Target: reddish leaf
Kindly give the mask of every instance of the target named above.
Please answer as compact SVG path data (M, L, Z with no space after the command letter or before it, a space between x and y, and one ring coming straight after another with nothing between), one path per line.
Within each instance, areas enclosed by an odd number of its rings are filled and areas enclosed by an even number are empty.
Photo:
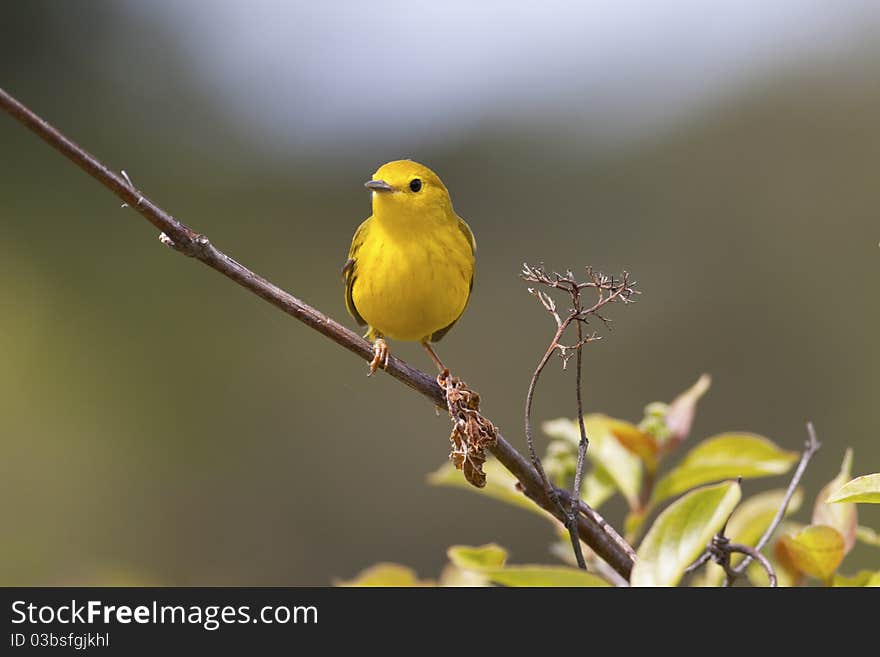
M670 431L670 438L667 444L671 447L685 440L690 432L696 410L696 404L709 388L711 384L711 379L707 374L703 374L693 386L681 394L670 404L666 418L666 423Z

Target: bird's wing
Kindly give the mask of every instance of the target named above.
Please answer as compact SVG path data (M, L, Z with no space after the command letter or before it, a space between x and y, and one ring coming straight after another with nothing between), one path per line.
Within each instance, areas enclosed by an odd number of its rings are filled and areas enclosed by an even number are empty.
M359 325L365 325L366 321L360 315L355 306L353 299L353 289L357 276L357 261L359 250L366 239L370 228L370 218L367 218L357 229L352 240L347 260L343 266L342 271L342 276L345 286L345 303L348 311Z
M458 217L458 228L464 235L471 248L473 254L475 255L476 251L476 240L469 226L461 217ZM433 333L430 337L430 342L437 342L442 339L451 328L457 323L464 311L463 309L461 314L447 326ZM469 285L468 298L473 288L474 278L473 270L471 276ZM466 301L465 308L468 303Z
M461 217L457 217L459 230L463 233L466 239L470 245L473 253L475 255L477 247L475 238L469 226Z

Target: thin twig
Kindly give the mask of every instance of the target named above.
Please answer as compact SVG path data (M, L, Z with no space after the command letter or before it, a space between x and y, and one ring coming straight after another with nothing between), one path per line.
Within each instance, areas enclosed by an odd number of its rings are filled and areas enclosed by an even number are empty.
M590 441L587 437L587 429L584 425L584 401L581 392L581 373L583 369L583 363L584 357L583 352L584 344L582 322L577 322L577 333L578 337L577 348L577 357L575 376L575 397L577 401L578 421L581 437L578 447L578 458L574 473L574 481L571 487L572 502L568 512L570 521L574 526L574 519L578 509L573 501L581 497L581 487L584 476L584 461ZM578 541L575 551L575 555L578 559L578 566L583 560L580 543ZM576 309L580 305L578 301L575 305ZM577 300L577 290L574 296ZM581 567L586 569L586 564Z
M562 335L567 325L560 323L556 335L539 362L531 378L525 399L524 426L529 455L533 466L540 476L544 488L548 495L552 496L553 486L547 477L539 457L535 449L531 421L531 413L535 389L542 372L557 348L558 341Z
M806 424L808 436L803 453L784 497L773 520L755 546L755 551L760 552L770 539L784 517L790 502L811 459L821 446L817 439L812 422ZM748 556L733 569L734 579L742 574L751 562L753 557Z
M712 554L706 549L698 558L698 559L685 569L684 573L689 574L695 571L710 560L712 558Z
M575 556L577 565L579 569L587 570L587 565L583 553L577 529L577 509L576 502L572 501L566 511L566 519L565 526L568 531L570 540Z
M572 271L547 273L542 266L531 266L524 263L521 275L523 280L566 292L569 296L571 305L568 315L563 319L557 309L557 303L548 293L536 288L529 288L529 292L533 294L554 319L557 328L553 338L536 368L530 381L526 396L524 420L528 451L534 468L538 472L549 495L555 499L554 488L545 473L543 466L535 448L531 424L531 413L535 389L541 375L554 352L560 355L564 370L572 355L576 355L576 391L577 413L580 436L576 469L570 501L568 508L558 507L567 515L565 525L568 530L578 567L586 569L586 564L575 528L586 449L589 443L584 426L581 378L582 374L582 349L585 344L600 337L593 333L584 338L582 325L588 323L588 318L595 317L607 324L609 320L601 316L598 311L607 304L620 300L626 303L637 293L625 272L620 280L595 272L590 266L586 269L588 281L579 283ZM581 304L580 291L591 287L596 290L597 300L591 307L584 309ZM560 341L566 330L573 322L577 328L577 342L573 345L564 345Z
M207 238L178 221L137 190L132 184L72 141L5 91L0 88L0 106L15 119L101 183L163 233L175 250L198 260L367 361L373 358L373 346L352 331L286 292L237 262L212 245ZM628 579L634 562L634 551L612 527L583 512L578 518L578 536L624 578ZM492 452L499 462L515 476L527 496L562 522L567 521L567 515L559 510L557 501L546 493L542 479L534 467L499 434ZM419 392L437 406L446 407L445 393L432 377L391 355L386 371L393 377Z
M747 555L747 559L754 559L764 568L767 573L770 587L777 587L777 577L773 568L769 560L756 548L742 544L734 543L728 543L727 547L728 553L741 553ZM735 573L735 569L729 567L729 563L725 571L728 575L727 586L735 580L735 576L731 578L731 573Z
M547 477L541 461L536 452L531 425L531 412L535 389L540 376L550 358L556 350L558 342L567 325L559 322L557 333L538 365L531 379L527 392L525 406L525 433L530 459L534 468L539 474L545 489L546 494L553 500L559 511L565 516L564 524L569 533L570 539L579 568L586 569L586 563L584 559L576 526L576 514L572 502L567 510L560 504L556 489ZM554 306L550 311L555 312ZM539 300L544 301L539 295ZM549 310L550 306L545 305Z
M803 454L781 503L772 521L754 547L733 543L725 536L726 525L715 535L699 558L686 569L684 573L691 573L704 564L711 558L723 568L726 576L724 587L732 586L753 560L757 560L767 573L771 587L777 586L777 579L772 566L761 552L783 519L791 499L812 457L821 446L817 439L812 422L807 422L808 437ZM730 555L735 552L746 554L745 558L735 568L730 565Z
M589 442L586 432L583 416L582 385L582 353L583 343L581 322L577 322L577 330L578 344L576 356L576 393L577 415L580 433L580 439L578 447L578 454L574 479L572 487L572 501L569 508L569 520L573 528L578 510L575 501L580 497L585 457ZM586 569L579 541L576 537L572 537L575 553L579 567Z

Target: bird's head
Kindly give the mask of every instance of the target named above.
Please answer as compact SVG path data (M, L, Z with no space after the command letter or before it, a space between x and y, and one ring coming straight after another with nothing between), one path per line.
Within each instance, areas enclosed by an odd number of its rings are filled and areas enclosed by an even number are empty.
M410 160L397 160L385 164L379 168L365 185L372 192L373 214L397 216L404 220L419 216L424 216L438 212L451 215L452 206L448 191L438 176L426 166Z

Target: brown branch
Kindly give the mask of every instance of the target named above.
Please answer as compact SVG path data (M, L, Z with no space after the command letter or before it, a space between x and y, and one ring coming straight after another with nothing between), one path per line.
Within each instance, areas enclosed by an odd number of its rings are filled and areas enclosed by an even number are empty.
M72 141L5 91L0 88L0 106L16 120L76 164L140 214L166 237L162 241L180 252L198 260L367 361L373 358L372 346L357 334L286 292L231 258L211 244L207 237L194 231L160 208L125 179ZM521 454L499 434L492 452L499 462L517 478L527 496L562 522L566 522L566 514L559 510L555 496L567 497L565 492L554 489L548 494L538 473ZM632 548L609 526L592 515L580 514L577 529L579 537L624 578L628 579L634 560ZM444 392L433 378L391 355L386 372L423 395L436 405L443 407L447 404Z

